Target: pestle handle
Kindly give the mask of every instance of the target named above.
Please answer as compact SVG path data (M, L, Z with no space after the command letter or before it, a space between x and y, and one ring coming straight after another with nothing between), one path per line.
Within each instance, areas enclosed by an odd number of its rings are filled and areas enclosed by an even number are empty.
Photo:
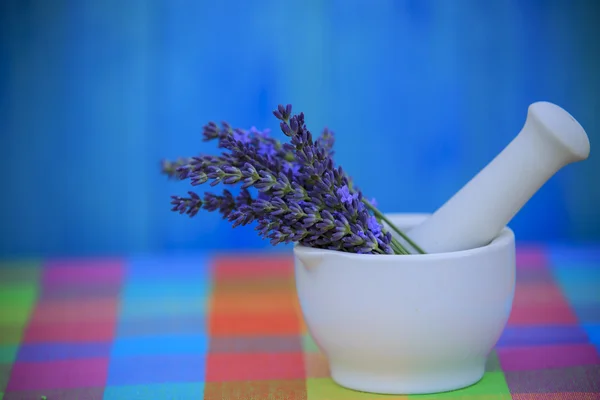
M529 106L526 121L520 133L483 169L443 205L422 223L408 231L407 235L428 253L459 251L483 246L491 242L541 186L565 165L586 159L590 150L589 140L582 126L567 112L557 105L547 102L536 102Z

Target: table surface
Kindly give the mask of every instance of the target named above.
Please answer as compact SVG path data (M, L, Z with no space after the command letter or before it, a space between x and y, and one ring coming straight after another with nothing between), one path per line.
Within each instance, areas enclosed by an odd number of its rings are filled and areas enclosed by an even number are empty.
M288 255L237 255L136 257L120 258L51 259L38 261L16 260L0 262L0 394L0 398L38 400L45 395L48 400L95 399L153 400L168 399L397 399L401 398L600 399L600 247L562 246L544 247L520 246L517 250L517 286L513 308L507 327L490 357L484 379L467 389L429 396L382 396L356 392L339 387L330 378L326 361L306 331L295 295L292 258Z

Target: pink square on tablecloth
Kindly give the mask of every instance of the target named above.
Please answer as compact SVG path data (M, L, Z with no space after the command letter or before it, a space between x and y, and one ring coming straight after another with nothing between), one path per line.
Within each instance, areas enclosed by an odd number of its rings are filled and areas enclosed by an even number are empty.
M88 267L101 268L108 267L123 266L125 260L118 258L114 258L104 257L92 258L88 257L78 258L75 257L71 258L54 258L44 261L44 268L69 267Z
M518 307L522 306L527 307L543 306L558 307L568 307L568 302L560 288L555 284L551 282L545 283L536 282L534 283L517 283L515 293L513 304L513 307Z
M114 320L117 318L119 303L119 299L116 297L113 298L93 299L48 300L38 303L35 307L30 320L34 323L53 323L73 322Z
M99 342L112 341L115 335L116 320L105 320L103 321L80 321L58 322L31 322L27 327L24 334L23 343L60 342Z
M600 364L600 357L594 345L588 344L565 344L563 345L553 345L522 347L503 347L496 349L501 366L504 371L532 370L538 370Z
M92 260L49 261L44 268L43 273L42 281L44 285L48 285L66 283L80 284L84 283L111 283L117 285L123 281L124 271L123 263L115 260Z
M552 268L529 268L525 267L523 268L517 268L516 273L516 278L517 284L555 284L555 279L552 273Z
M7 387L7 391L68 388L89 387L101 387L105 385L107 377L109 360L106 358L95 358L93 359L65 360L46 362L17 362L13 365L11 375Z
M508 324L512 326L519 325L531 326L538 325L555 325L578 324L578 320L574 312L570 306L566 304L550 305L542 305L526 306L517 304L513 308L509 317Z

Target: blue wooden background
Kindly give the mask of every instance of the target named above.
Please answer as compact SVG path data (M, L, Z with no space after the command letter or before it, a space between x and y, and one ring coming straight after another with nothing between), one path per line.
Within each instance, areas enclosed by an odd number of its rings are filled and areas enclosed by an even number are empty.
M248 0L212 1L150 0L46 1L2 0L0 7L0 254L114 254L132 252L242 248L272 248L249 227L233 230L216 215L204 214L192 219L169 212L169 195L185 193L188 186L168 181L159 174L159 160L213 150L199 140L202 125L210 120L227 120L239 127L277 128L270 111L279 103L291 103L306 114L308 126L315 132L327 125L337 133L337 160L348 170L367 195L376 197L385 212L433 211L488 162L520 131L528 104L542 99L554 102L569 110L587 130L593 148L589 159L558 172L510 223L521 241L590 241L600 239L600 160L598 144L600 124L600 29L598 21L600 5L593 1L391 1L315 1Z

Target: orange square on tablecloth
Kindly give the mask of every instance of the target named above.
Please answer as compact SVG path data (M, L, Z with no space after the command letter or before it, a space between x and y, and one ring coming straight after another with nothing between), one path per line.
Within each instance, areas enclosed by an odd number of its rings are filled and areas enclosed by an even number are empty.
M250 314L211 314L208 318L208 331L210 335L218 336L269 335L279 335L302 334L305 328L303 323L294 312L286 313Z

